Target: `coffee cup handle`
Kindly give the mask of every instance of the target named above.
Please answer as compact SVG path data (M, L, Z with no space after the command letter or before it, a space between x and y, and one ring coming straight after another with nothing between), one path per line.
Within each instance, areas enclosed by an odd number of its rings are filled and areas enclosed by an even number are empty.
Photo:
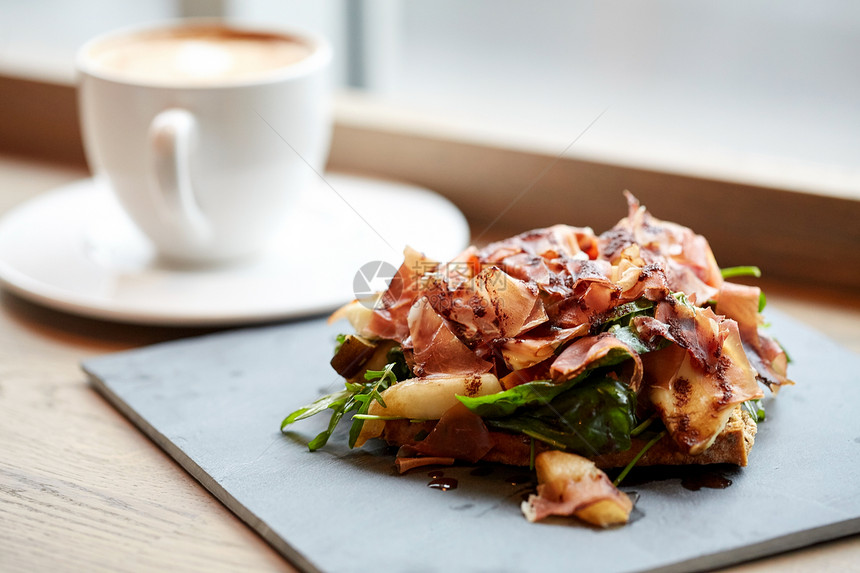
M190 165L198 137L197 122L193 114L186 110L178 108L163 110L151 121L149 132L149 140L153 160L152 164L156 182L155 190L156 194L155 201L162 214L161 218L186 240L196 245L207 244L211 239L211 228L199 205L192 180Z

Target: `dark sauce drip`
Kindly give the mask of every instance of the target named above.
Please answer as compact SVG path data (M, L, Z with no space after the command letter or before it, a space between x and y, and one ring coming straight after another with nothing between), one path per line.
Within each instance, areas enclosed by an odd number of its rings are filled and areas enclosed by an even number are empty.
M533 476L529 474L519 474L509 477L508 482L512 485L518 485L527 484L533 482Z
M651 482L679 479L683 488L693 491L697 491L703 488L718 489L725 489L732 484L731 476L736 475L739 471L739 467L729 464L716 464L701 466L662 466L634 468L624 480L622 485L628 487L645 484Z
M444 472L440 470L434 470L427 473L428 477L432 478L430 479L435 479L440 478L444 476Z
M703 473L695 476L689 476L682 479L681 485L686 489L693 491L697 491L702 488L719 489L725 489L733 483L730 479L717 473Z
M470 476L475 476L482 477L490 475L493 471L493 468L490 466L480 466L470 471Z
M445 491L456 489L458 485L458 480L454 478L449 478L441 477L432 480L428 485L429 488Z

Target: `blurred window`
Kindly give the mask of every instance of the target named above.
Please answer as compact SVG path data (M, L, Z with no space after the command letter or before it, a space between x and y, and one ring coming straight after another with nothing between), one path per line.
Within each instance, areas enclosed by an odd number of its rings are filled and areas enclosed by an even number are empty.
M448 118L462 126L489 126L520 138L540 138L559 152L594 118L607 111L576 147L584 153L594 152L651 165L676 157L702 168L742 168L752 172L761 164L771 173L811 175L860 194L860 105L860 74L856 73L856 57L860 52L860 3L849 0L680 1L540 0L148 0L118 2L110 0L0 0L0 72L71 79L74 49L90 36L122 25L179 16L222 16L239 21L311 28L330 37L336 49L335 85L362 90L388 105Z

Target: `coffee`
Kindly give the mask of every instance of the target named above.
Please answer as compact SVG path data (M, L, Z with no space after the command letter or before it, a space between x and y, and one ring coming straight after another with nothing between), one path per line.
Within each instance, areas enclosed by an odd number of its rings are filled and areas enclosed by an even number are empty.
M142 32L114 39L94 47L89 55L93 71L128 81L148 83L192 85L220 85L258 80L303 60L313 53L311 47L298 39L283 35L241 31L213 26Z
M300 195L311 188L325 165L331 129L327 70L333 53L325 38L306 32L237 27L212 20L184 20L140 28L120 30L89 40L77 53L80 112L87 156L95 176L110 188L135 226L150 240L157 256L174 264L206 265L232 261L259 253L284 227L285 217L297 206Z

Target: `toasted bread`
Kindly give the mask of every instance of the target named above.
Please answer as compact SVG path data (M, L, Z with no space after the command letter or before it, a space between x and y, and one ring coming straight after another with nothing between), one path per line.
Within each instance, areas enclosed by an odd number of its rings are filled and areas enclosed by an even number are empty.
M733 412L722 432L717 437L713 444L701 454L691 455L680 451L672 440L666 437L649 449L637 463L638 466L712 464L724 463L746 466L756 431L756 424L748 414L738 406ZM480 460L518 466L528 466L531 458L531 440L525 436L492 431L490 434L494 447ZM382 437L392 446L414 445L435 426L435 421L411 422L404 420L391 420L386 422ZM629 450L596 456L592 458L599 468L606 469L626 466L648 441L635 437ZM536 440L535 447L537 452L551 449Z

